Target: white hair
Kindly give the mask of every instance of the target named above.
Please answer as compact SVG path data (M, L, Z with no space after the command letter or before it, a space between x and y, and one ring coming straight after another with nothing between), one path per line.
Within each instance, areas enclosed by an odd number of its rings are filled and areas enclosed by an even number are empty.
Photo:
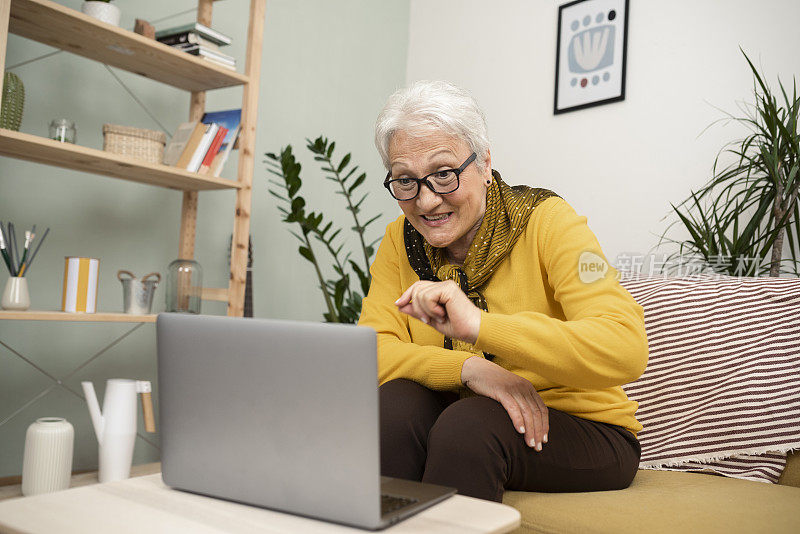
M458 137L465 141L477 155L476 163L484 167L490 146L485 116L472 96L465 90L449 82L421 80L392 94L377 118L375 129L375 143L386 169L391 170L388 151L392 136L398 131L417 132L438 131Z

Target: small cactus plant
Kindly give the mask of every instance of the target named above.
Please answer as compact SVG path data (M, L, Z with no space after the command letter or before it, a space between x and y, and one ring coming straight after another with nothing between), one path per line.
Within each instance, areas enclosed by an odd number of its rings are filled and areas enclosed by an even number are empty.
M3 83L2 98L2 106L0 109L0 127L16 131L19 131L21 123L24 104L24 86L21 80L16 74L9 72L5 72Z

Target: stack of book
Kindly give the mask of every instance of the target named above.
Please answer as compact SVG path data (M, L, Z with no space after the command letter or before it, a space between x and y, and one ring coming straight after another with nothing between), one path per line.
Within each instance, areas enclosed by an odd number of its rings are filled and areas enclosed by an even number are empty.
M231 38L219 32L197 22L158 31L155 36L158 41L190 54L196 55L202 59L232 70L236 70L236 63L233 57L220 52L220 47L231 44Z
M208 175L219 177L223 167L238 138L241 128L241 109L205 113L200 121L187 122L180 125L165 149L163 163L203 175Z

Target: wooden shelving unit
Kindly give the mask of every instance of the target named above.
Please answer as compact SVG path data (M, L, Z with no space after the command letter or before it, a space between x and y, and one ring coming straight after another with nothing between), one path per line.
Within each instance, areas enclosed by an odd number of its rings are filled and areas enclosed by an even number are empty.
M50 321L93 322L147 323L154 323L156 320L156 314L141 315L136 315L121 313L70 313L59 311L18 311L0 310L0 320Z
M255 135L265 8L265 0L250 0L244 74L229 70L130 31L110 25L49 0L0 0L0 73L4 72L8 32L12 33L191 92L189 120L199 120L205 111L205 91L225 87L242 86L242 116L239 143L239 163L236 181L200 175L170 166L152 164L91 148L68 144L20 132L0 128L0 155L105 176L184 191L178 257L188 259L194 258L198 191L228 189L236 193L229 288L204 288L203 299L228 302L227 315L238 316L243 315L254 159ZM142 322L155 322L155 315L135 316L119 313L73 314L49 311L0 312L0 320ZM198 0L198 22L212 27L212 0Z

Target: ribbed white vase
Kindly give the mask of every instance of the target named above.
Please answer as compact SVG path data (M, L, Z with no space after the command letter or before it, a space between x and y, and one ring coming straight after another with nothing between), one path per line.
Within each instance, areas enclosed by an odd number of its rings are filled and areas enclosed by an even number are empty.
M27 428L23 462L22 483L22 492L25 496L61 490L69 487L71 474L73 453L74 431L73 426L63 418L51 417L47 417L38 419Z

